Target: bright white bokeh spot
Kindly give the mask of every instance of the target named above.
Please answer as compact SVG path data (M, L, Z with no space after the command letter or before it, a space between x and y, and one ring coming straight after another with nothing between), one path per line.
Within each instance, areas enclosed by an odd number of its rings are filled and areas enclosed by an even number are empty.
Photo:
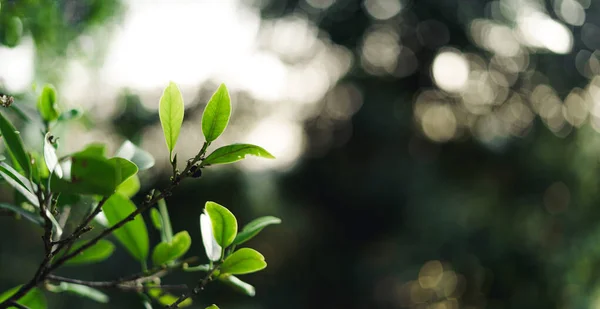
M437 55L433 62L432 69L432 73L436 84L442 89L449 92L460 92L465 86L469 76L469 64L465 57L461 54L451 51L445 51Z
M399 13L402 8L402 3L398 0L364 0L364 6L369 15L376 19L381 20L386 20L391 18L395 16Z
M573 43L573 38L572 34L568 28L562 24L541 13L536 13L520 18L518 21L518 27L524 43L532 47L545 48L555 53L561 54L565 54L571 51Z
M20 44L13 48L0 47L0 82L6 89L10 93L17 93L26 91L30 88L34 78L34 56L35 50L33 40L29 37L23 37Z
M583 7L578 1L572 0L562 0L558 9L557 12L562 19L566 22L574 26L580 26L584 24L586 15Z
M258 145L270 152L277 159L266 159L247 156L245 160L241 161L241 167L247 170L260 170L266 168L284 170L292 167L304 150L304 142L305 138L302 126L298 123L287 121L284 119L272 117L261 122L253 129L248 133L247 137L242 139L246 142Z

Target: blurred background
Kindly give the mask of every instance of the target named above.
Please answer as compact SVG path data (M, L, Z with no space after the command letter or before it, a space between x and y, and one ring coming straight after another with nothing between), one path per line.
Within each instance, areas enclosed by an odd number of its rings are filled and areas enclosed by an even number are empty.
M148 189L167 185L170 169L156 108L162 91L171 79L180 86L186 103L186 118L177 148L180 158L194 156L203 142L199 121L205 104L219 83L226 83L232 95L233 113L230 126L216 146L237 141L259 144L278 157L275 161L250 158L238 164L208 168L200 180L185 182L168 201L175 231L188 230L194 239L189 255L204 257L197 220L206 200L217 201L235 212L241 225L262 214L279 216L284 224L268 228L248 244L265 254L269 266L266 271L241 278L256 286L257 294L253 299L214 283L194 304L195 309L214 303L229 309L322 308L358 309L381 308L452 309L463 308L600 308L600 175L597 170L600 157L600 2L591 0L295 0L1 0L0 17L0 89L15 96L20 107L35 106L36 94L31 85L51 83L58 89L61 107L85 109L87 116L56 133L60 140L59 155L65 155L93 141L107 143L110 154L128 138L156 156L158 165L140 175L143 186L138 201ZM0 291L22 283L31 277L42 256L41 231L32 231L30 223L0 216L0 232L5 236L0 244ZM138 264L120 247L112 258L96 266L64 268L60 274L82 279L109 280L138 271ZM107 308L101 304L73 296L49 294L50 308ZM110 308L142 308L136 295L112 291ZM39 128L22 125L15 119L28 145L40 148ZM194 284L199 278L197 272L168 276L165 282ZM0 201L11 201L14 193L3 186Z

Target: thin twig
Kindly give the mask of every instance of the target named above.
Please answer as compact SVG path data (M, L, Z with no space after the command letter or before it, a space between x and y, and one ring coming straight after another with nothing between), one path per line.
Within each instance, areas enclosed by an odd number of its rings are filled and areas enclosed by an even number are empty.
M10 302L9 305L10 305L17 308L22 309L30 309L30 308L26 306L13 301L14 302Z
M180 304L187 299L200 293L212 279L212 275L213 275L215 271L217 271L220 266L221 265L216 265L197 285L194 289L183 294L172 304L169 306L165 308L170 309L172 309L179 308L179 304Z
M90 240L69 254L67 250L67 254L50 265L48 264L52 258L52 251L46 254L44 259L38 268L36 274L30 281L25 284L14 294L4 301L0 303L0 309L7 308L8 304L18 300L29 292L33 288L42 282L53 271L62 266L65 262L74 257L95 244L101 239L109 235L116 230L132 220L141 213L147 210L161 199L170 196L174 188L178 186L183 179L190 177L190 170L194 164L203 159L210 142L205 142L202 148L196 156L192 159L187 161L185 169L181 173L177 173L172 177L170 185L163 191L142 203L139 208L124 219L117 223L113 226L105 230L98 236ZM60 246L65 243L61 243L57 245Z
M46 278L48 280L58 282L63 282L77 284L100 289L117 289L125 291L132 291L141 292L156 288L164 290L173 291L178 291L187 290L188 286L184 284L174 285L156 285L146 286L137 281L122 282L116 281L90 281L68 278L49 274Z

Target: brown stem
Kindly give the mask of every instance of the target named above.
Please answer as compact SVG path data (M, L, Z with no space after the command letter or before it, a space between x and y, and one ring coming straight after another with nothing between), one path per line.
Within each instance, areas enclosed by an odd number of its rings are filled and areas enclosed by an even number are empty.
M141 292L146 291L150 289L157 288L165 290L174 291L179 291L188 289L187 285L183 284L175 285L159 285L147 286L141 285L141 282L137 281L120 282L118 281L88 281L82 280L63 277L49 274L45 279L56 282L64 282L82 285L95 288L102 289L107 289L111 288L126 291L132 291Z
M219 269L220 265L217 265L200 281L194 289L183 294L172 304L169 306L165 308L170 309L172 309L179 308L179 304L180 304L187 299L200 293L212 279L212 274Z

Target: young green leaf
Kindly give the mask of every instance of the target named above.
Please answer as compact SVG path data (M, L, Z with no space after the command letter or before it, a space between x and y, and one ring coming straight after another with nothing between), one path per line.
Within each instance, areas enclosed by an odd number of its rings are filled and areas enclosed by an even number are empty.
M5 203L0 203L0 209L7 209L14 212L19 215L36 224L40 226L44 226L44 220L37 213L33 213L22 208L17 206Z
M138 172L138 168L135 164L128 160L118 157L114 157L109 159L108 158L108 162L113 165L116 171L115 185L115 189L121 184L128 179L133 176Z
M213 304L210 306L205 308L208 309L219 309L219 307L217 305Z
M29 309L47 309L47 303L44 295L42 291L37 288L33 288L24 296L17 301L17 303ZM0 303L1 303L9 298L18 291L21 286L17 286L1 294L0 295Z
M171 157L179 135L184 116L184 105L183 98L179 89L174 82L170 82L168 86L165 89L160 99L159 108L159 116L168 149Z
M0 133L5 142L5 144L8 150L16 160L21 168L25 173L26 175L30 175L32 170L31 167L31 162L29 156L25 150L24 144L21 139L14 126L0 113Z
M255 236L263 229L267 226L273 224L281 224L281 219L275 217L269 216L264 217L258 218L248 223L236 237L233 242L234 245L239 245L249 240Z
M55 173L58 178L62 178L63 174L61 166L59 165L58 158L56 154L56 151L52 143L52 136L50 133L46 133L44 140L44 159L50 173Z
M218 277L219 280L223 283L231 287L235 290L244 294L251 297L255 296L255 287L247 283L232 275L226 274Z
M238 227L236 218L228 209L214 202L208 201L205 205L205 209L211 221L213 234L216 241L222 248L225 248L232 243L236 236Z
M158 288L152 288L148 290L148 294L153 298L159 303L164 306L168 306L174 303L178 300L178 297L173 295L169 293L167 293ZM181 308L189 306L193 303L190 297L179 304L178 307Z
M130 198L134 196L139 192L141 186L139 178L137 175L133 175L133 176L129 178L122 183L117 187L116 192L118 192Z
M49 122L55 120L59 117L59 112L56 105L57 97L55 89L50 85L45 85L38 100L37 105L38 110L44 121Z
M70 293L86 298L93 300L100 303L109 303L109 297L102 292L96 289L86 286L72 283L62 282L58 286L52 285L46 285L48 291L56 293L60 293L65 292Z
M81 253L66 262L65 265L77 265L97 263L105 260L111 256L114 251L115 247L110 241L106 240L99 240L96 244L89 248L85 250ZM71 252L75 251L86 243L86 241L79 241L75 243L70 251Z
M145 170L150 168L155 165L155 160L152 155L137 146L129 141L125 141L116 152L115 156L123 158L131 161L137 166L139 170Z
M149 247L149 240L146 226L141 215L137 215L134 219L112 233L116 236L116 237L132 256L139 261L145 261L148 255ZM126 197L119 193L115 193L106 201L103 207L103 212L110 226L112 226L124 219L130 214L136 210L135 205Z
M162 242L155 247L152 257L153 262L155 266L158 266L175 260L183 256L189 249L191 245L191 237L187 231L183 231L176 234L173 238L171 242Z
M231 105L229 93L225 85L221 84L209 101L203 113L202 120L202 130L207 142L211 142L217 139L223 132L227 126L230 118L231 110Z
M204 213L200 214L200 223L201 233L204 247L208 258L212 261L218 261L221 257L222 252L222 248L217 242L214 236L213 231L212 223L210 218L205 209Z
M231 144L233 145L224 146L219 148L214 151L202 162L202 166L212 165L217 164L226 164L235 162L244 159L247 155L251 155L264 158L272 159L276 158L264 149L258 146L249 144Z
M222 274L246 274L255 272L263 269L268 265L265 261L264 256L257 251L253 249L249 248L243 248L236 251L228 257L224 261L220 269Z

